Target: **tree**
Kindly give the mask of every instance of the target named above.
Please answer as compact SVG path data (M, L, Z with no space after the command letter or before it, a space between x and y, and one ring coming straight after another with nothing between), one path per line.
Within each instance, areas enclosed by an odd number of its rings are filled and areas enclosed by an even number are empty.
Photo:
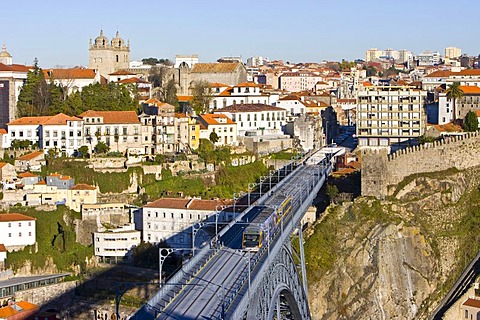
M78 150L79 153L82 158L87 158L89 153L89 149L88 146L81 146Z
M102 141L99 141L95 147L94 149L95 153L100 154L106 154L110 149L110 148L107 144Z
M146 58L142 59L142 63L145 64L154 66L159 63L159 60L157 58L149 57L151 58Z
M333 203L339 192L339 191L336 185L331 184L327 184L326 189L326 193L329 198L331 204L332 203Z
M216 132L214 132L214 131L210 133L209 140L214 144L218 142L219 141L219 137Z
M176 84L174 79L170 79L170 80L163 84L158 91L160 96L160 100L176 107L176 108L179 106L177 94L177 89Z
M46 115L48 112L48 108L50 104L50 94L49 87L46 82L43 71L38 65L38 61L35 57L34 64L34 68L28 72L26 81L19 94L17 105L17 112L19 117L28 116L35 116Z
M165 77L166 77L167 68L164 66L153 66L150 70L148 78L148 81L152 84L153 88L161 87L163 85Z
M462 98L464 93L462 89L460 87L460 83L458 82L454 82L453 84L449 85L448 89L446 91L446 97L453 102L452 107L453 119L454 124L455 122L457 117L456 108L456 101L461 98Z
M210 102L213 100L212 89L209 82L205 80L199 80L197 81L193 81L190 88L192 92L192 106L193 110L198 114L196 115L207 113L209 109Z
M478 119L476 113L471 110L466 114L464 125L464 130L468 132L474 132L478 130Z

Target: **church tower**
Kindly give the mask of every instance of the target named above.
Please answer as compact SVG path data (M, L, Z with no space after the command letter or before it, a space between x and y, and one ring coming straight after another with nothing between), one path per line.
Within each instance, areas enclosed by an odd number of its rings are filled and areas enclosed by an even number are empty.
M107 77L109 74L121 69L125 69L129 68L130 56L130 44L125 42L119 35L118 30L115 37L109 42L108 38L103 33L102 29L99 36L94 40L94 44L90 38L89 57L89 68L97 70L102 76Z
M2 63L6 65L13 65L12 56L7 52L5 44L2 45L2 50L0 53L0 63Z

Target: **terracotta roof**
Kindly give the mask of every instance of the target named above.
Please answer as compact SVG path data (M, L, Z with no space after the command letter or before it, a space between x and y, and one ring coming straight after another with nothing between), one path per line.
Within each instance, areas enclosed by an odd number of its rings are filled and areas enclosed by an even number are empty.
M337 103L356 103L356 99L350 99L347 98L343 99L337 99Z
M193 67L191 72L194 73L229 73L234 72L241 63L196 63Z
M9 133L5 130L7 129L0 129L0 134L6 134Z
M307 100L302 103L307 107L319 107L326 108L330 105L322 101L317 101Z
M447 124L439 125L433 125L434 128L440 132L461 132L463 131L461 127L452 123L445 123Z
M18 301L13 304L17 306L15 308L12 304L12 306L7 306L0 308L0 318L5 319L12 317L12 318L19 319L24 319L27 317L20 315L25 311L29 311L37 309L38 311L39 307L38 306L29 302L25 301Z
M144 102L147 104L156 104L162 102L156 98L151 98L146 101Z
M233 88L230 87L221 92L218 96L220 97L231 96L232 91L233 93Z
M228 87L230 86L222 83L220 83L214 82L216 83L212 83L211 82L210 87L214 88L217 87Z
M459 87L463 92L465 94L473 94L477 95L480 94L480 88L476 86L459 86Z
M0 71L18 72L22 72L26 73L33 68L28 66L15 64L10 65L6 65L2 63L0 63Z
M193 96L177 96L178 101L181 102L188 102L192 100L193 98Z
M0 162L0 169L7 165L9 163L4 162Z
M480 110L476 110L475 113L477 116L478 117L480 117Z
M480 300L469 298L461 305L477 308L480 308Z
M434 72L433 72L427 75L426 77L429 78L436 78L440 77L441 78L445 78L449 77L452 73L451 71L447 70L439 70Z
M144 206L150 208L158 208L181 209L185 209L207 211L216 211L217 206L229 204L222 200L210 200L194 199L172 198L160 198Z
M462 70L457 74L462 75L471 75L480 76L480 69L465 69L463 70Z
M224 108L219 109L216 113L217 114L221 114L227 112L231 113L248 112L274 111L285 111L285 109L273 106L266 104L237 104L235 105L231 105Z
M133 78L129 78L118 81L118 83L124 83L122 84L133 83L148 83L148 82L140 78L136 77L131 77Z
M290 94L286 96L279 99L279 100L283 101L288 100L296 100L300 101L300 99L298 95L294 94Z
M39 177L39 175L31 173L32 172L26 172L18 174L18 177L21 178L35 177Z
M44 180L40 180L39 182L35 183L35 185L46 185L46 181Z
M5 248L4 244L0 244L0 252L7 252L6 248Z
M35 151L28 154L22 156L17 159L18 160L31 160L42 155L43 155L43 151Z
M21 221L28 221L37 220L34 218L23 214L17 213L2 213L4 214L0 214L0 222L4 222Z
M96 187L86 184L77 184L71 188L69 189L72 190L96 190Z
M96 75L94 69L76 68L72 68L68 69L53 69L43 70L46 79L50 78L57 79L94 79Z
M60 112L59 114L52 116L25 117L20 118L9 123L6 125L66 125L68 121L81 121L81 119L76 117L68 116Z
M363 83L362 81L362 84L364 87L369 86L373 86L373 84L372 83L368 81L364 81Z
M204 114L199 116L207 125L233 125L236 123L226 116L227 115L221 114ZM220 119L226 119L226 123L222 123L218 121Z
M262 85L254 83L255 82L246 82L242 83L235 85L235 87L262 87Z
M135 111L100 111L88 110L79 115L80 118L93 117L103 117L103 124L126 124L128 123L133 124L141 123L140 122Z
M116 71L112 73L108 74L111 75L137 75L134 73L132 73L128 71L124 70L120 70Z

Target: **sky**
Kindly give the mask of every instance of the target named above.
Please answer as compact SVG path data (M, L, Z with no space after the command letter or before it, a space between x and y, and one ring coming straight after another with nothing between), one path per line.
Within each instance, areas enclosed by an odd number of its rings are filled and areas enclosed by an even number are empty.
M2 1L0 8L0 44L5 44L15 63L31 65L36 56L42 68L88 66L89 39L95 40L102 28L109 41L117 31L124 40L130 40L130 59L135 60L150 57L174 59L176 54L198 54L200 62L213 62L224 56L241 56L244 62L250 56L260 56L292 62L311 62L363 59L366 50L373 47L381 49L406 49L418 54L424 50L438 51L443 55L445 47L452 46L461 48L463 53L477 56L480 52L480 41L478 40L480 1L462 0L405 0L401 1L367 0L360 1L350 0L263 0L223 1L211 0L149 0L137 1L83 0L79 1L35 0L20 0L16 1Z

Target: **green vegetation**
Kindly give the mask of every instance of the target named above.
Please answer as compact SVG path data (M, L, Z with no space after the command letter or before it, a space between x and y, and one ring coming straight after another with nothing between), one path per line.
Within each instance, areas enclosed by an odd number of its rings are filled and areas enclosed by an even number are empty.
M151 200L168 195L177 196L181 191L184 195L195 196L200 196L204 198L220 197L221 198L230 198L234 192L238 192L243 190L247 190L247 184L258 180L260 176L267 173L267 169L262 162L258 161L240 167L226 166L219 169L215 176L215 185L208 185L200 178L174 177L166 170L162 171L162 180L149 184L145 185L146 192Z
M269 155L270 160L271 159L278 160L290 160L298 154L295 152L279 151L281 152L274 153Z
M18 117L29 116L54 115L62 112L69 115L77 115L89 109L114 111L123 110L137 110L138 104L138 99L131 96L136 97L136 87L132 85L119 84L111 82L107 84L102 84L98 83L89 85L76 92L70 94L72 82L68 80L66 85L56 85L54 73L51 78L45 80L45 75L42 69L38 65L38 61L35 60L33 69L28 72L26 82L21 89L18 100Z
M14 270L24 265L26 260L31 260L33 268L40 268L45 266L48 257L51 257L59 270L66 271L74 271L74 266L80 266L81 272L85 272L85 264L86 258L93 255L93 246L84 246L76 243L75 227L73 223L74 219L79 217L79 213L69 210L64 206L58 206L56 210L47 212L37 211L33 208L17 207L12 208L10 212L22 213L29 216L36 218L36 236L38 248L37 254L34 246L28 246L24 249L20 251L9 253L7 261L8 266L13 268Z
M478 119L476 113L471 110L466 114L464 125L464 130L468 132L474 132L478 130Z
M420 144L431 143L435 141L435 138L430 136L422 135L418 137L418 143Z
M460 87L460 82L454 82L453 84L449 85L446 91L446 97L453 102L452 110L453 118L454 124L457 118L456 105L457 100L462 98L464 94L463 90Z

